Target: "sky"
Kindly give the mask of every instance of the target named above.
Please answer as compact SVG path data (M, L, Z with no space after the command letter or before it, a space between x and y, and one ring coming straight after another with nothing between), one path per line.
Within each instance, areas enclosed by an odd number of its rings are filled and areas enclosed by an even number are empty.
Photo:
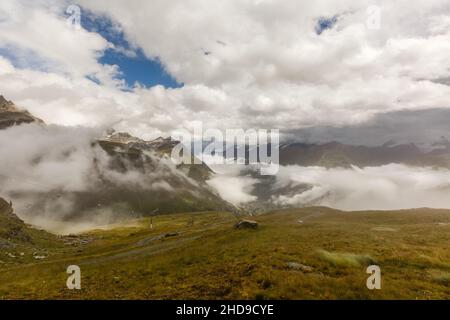
M410 114L420 114L444 127L440 114L447 115L450 105L450 4L448 0L412 1L363 0L319 1L232 0L212 3L205 0L168 1L158 0L103 0L74 2L63 0L1 0L0 5L0 93L48 123L67 126L110 127L149 139L191 128L194 122L202 121L204 126L223 130L232 128L279 129L291 138L302 140L305 130L323 128L350 141L363 135L370 140L371 135L402 125L408 120L408 130L414 129ZM80 6L80 27L68 22L74 15L65 11L72 5ZM389 125L373 125L378 121L388 121Z
M80 26L90 32L99 34L116 48L110 48L104 51L98 61L100 64L109 65L117 65L120 71L118 78L123 79L128 87L132 87L137 84L148 88L157 85L161 85L167 88L177 88L182 87L165 69L157 57L146 57L140 48L131 48L122 30L113 24L110 18L98 15L85 9L84 14L80 10Z

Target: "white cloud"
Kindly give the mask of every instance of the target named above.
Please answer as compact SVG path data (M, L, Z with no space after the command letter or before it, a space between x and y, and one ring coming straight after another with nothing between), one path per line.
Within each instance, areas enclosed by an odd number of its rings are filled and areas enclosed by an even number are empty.
M100 35L82 30L74 31L66 25L61 14L67 1L43 0L30 5L25 1L2 1L0 47L8 44L38 53L52 68L50 72L34 73L30 70L8 69L8 76L3 75L0 90L48 122L69 125L102 125L122 120L116 127L146 138L164 135L187 126L194 120L202 120L206 127L229 128L242 127L277 128L288 130L306 126L325 125L339 126L364 122L376 114L394 111L449 107L450 86L433 80L447 77L450 71L449 2L444 0L418 1L361 1L357 0L301 2L295 1L229 1L213 5L207 0L173 1L79 1L82 6L96 13L109 15L116 27L121 29L133 46L142 48L148 57L158 57L170 73L186 85L181 89L136 88L131 92L120 91L120 84L114 82L114 75L120 70L99 64L96 59L101 52L110 46ZM368 6L376 4L382 9L380 30L366 28ZM315 29L318 17L331 17L337 15L339 19L335 27L317 36ZM100 85L90 84L83 77L88 74L95 74L104 82Z
M92 75L104 78L112 71L96 62L101 53L112 45L97 33L89 32L82 28L76 28L66 23L67 19L63 14L67 6L67 1L23 1L5 0L0 3L0 14L3 18L0 22L0 41L1 47L6 48L23 64L33 67L43 67L41 66L34 66L32 62L39 58L45 69L61 72L74 77L80 77Z
M14 67L13 66L10 62L10 61L1 56L0 57L0 75L3 75L10 74L14 71Z
M339 125L363 122L376 113L396 110L441 107L448 107L450 87L427 81L448 75L450 68L450 29L446 28L450 11L450 5L444 0L406 2L402 1L316 1L312 3L300 3L296 1L230 1L212 6L209 1L199 0L173 2L161 1L135 1L131 3L108 1L81 1L86 7L109 15L121 24L129 40L143 48L148 56L158 56L172 74L187 87L168 94L176 111L193 110L193 117L220 118L223 126L235 125L292 128L309 125L326 124ZM378 4L382 10L380 31L366 28L368 6ZM339 15L337 26L317 36L314 26L320 16L329 17ZM204 109L209 104L210 112L198 113L198 109ZM197 91L193 100L191 91Z
M214 175L207 183L216 190L220 194L221 198L235 205L238 205L257 200L256 196L251 195L251 193L253 186L258 180L245 176L232 176L229 171L227 175L219 174Z
M1 93L7 98L14 101L18 105L27 109L33 114L49 124L55 124L73 126L81 125L94 127L108 125L127 117L131 115L137 99L134 94L121 91L116 88L97 84L83 77L79 78L69 78L57 73L50 73L28 69L20 69L14 68L4 58L0 60L0 67L3 63L8 67L0 72Z
M224 198L237 205L254 201L261 206L261 200L268 207L298 207L316 205L327 206L343 210L390 210L426 207L435 208L450 208L450 200L448 194L450 187L450 169L436 169L428 167L411 167L399 164L390 164L378 167L352 168L336 168L289 166L280 166L278 174L268 181L248 176L248 168L233 166L223 166L220 174L215 175L210 183ZM272 197L264 199L265 195L258 194L262 190L266 190Z
M439 169L412 167L396 164L391 164L379 167L354 168L350 169L339 168L329 169L321 167L302 167L294 166L282 167L277 178L277 187L289 185L307 184L311 186L310 190L291 196L281 195L272 198L274 203L280 205L297 206L314 204L323 205L345 210L367 210L371 209L382 210L416 208L422 207L441 208L450 208L450 201L447 195L450 188L450 171L446 169Z

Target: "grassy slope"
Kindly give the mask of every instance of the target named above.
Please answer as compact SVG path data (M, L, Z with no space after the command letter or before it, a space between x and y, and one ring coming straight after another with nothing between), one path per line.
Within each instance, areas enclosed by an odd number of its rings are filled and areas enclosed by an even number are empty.
M21 266L25 264L34 263L42 257L50 258L54 256L65 256L69 254L74 254L78 249L74 246L68 248L64 243L69 241L73 242L87 237L81 235L71 238L66 238L60 237L42 230L36 229L26 224L14 214L14 212L10 205L4 199L0 198L0 270L4 268L9 268L15 266Z
M153 230L148 229L148 220L140 220L135 227L93 232L83 237L95 239L91 243L66 246L40 262L29 263L12 260L0 265L0 298L113 299L200 299L234 298L253 299L273 298L278 299L375 299L379 298L434 299L450 299L450 293L450 211L425 209L390 212L364 212L346 213L326 208L308 208L275 212L254 218L261 224L257 230L235 230L233 226L237 219L228 213L179 214L155 217ZM82 291L70 291L65 288L66 269L69 264L78 264L82 271ZM366 288L366 264L380 264L382 272L382 290L371 291ZM287 266L290 261L312 267L312 271L293 270ZM155 241L156 236L176 231L179 235ZM190 226L192 216L194 224Z

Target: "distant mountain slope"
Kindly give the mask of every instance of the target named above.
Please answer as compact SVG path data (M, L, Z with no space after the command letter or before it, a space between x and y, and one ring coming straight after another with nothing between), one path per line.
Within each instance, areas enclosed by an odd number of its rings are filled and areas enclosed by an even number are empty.
M441 138L440 142L433 144L433 148L426 150L420 148L414 144L401 144L397 145L392 142L389 142L381 146L372 147L368 146L356 146L333 142L322 144L305 144L301 143L285 144L280 147L280 165L316 166L329 167L350 167L353 165L361 167L386 165L392 163L397 163L410 165L443 167L450 168L450 143L447 143Z
M13 102L7 100L2 96L0 94L0 130L16 125L19 125L23 123L32 123L34 122L43 123L43 121L31 115L28 111L19 109Z
M230 204L221 199L205 182L214 173L206 164L190 165L183 165L174 166L169 157L172 148L179 143L170 139L159 138L152 141L146 141L133 137L127 133L113 133L98 140L98 145L109 154L108 169L119 173L138 172L142 178L142 184L131 187L124 185L120 185L111 181L100 171L102 189L113 195L115 200L121 200L131 206L133 211L148 215L155 210L161 213L196 211L232 208ZM146 183L151 190L145 187ZM103 191L103 197L106 196Z

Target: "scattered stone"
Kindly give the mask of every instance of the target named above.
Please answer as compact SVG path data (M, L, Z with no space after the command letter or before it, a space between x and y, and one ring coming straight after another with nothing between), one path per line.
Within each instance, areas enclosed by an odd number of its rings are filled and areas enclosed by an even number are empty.
M164 235L160 235L158 236L152 237L143 239L137 242L137 245L140 246L144 246L154 241L161 240L164 238Z
M166 238L178 236L180 234L177 232L171 232L173 233L168 233L152 237L143 239L137 242L137 245L140 246L144 246L154 241L162 240Z
M173 232L171 233L166 233L164 236L164 238L172 237L177 236L180 234L177 232Z
M14 249L16 246L17 245L8 240L4 239L0 239L0 248L3 249Z
M34 259L38 260L42 260L46 258L47 258L48 254L49 253L45 251L41 252L35 251L34 253L33 251L33 255L32 253Z
M258 228L258 224L256 221L248 220L243 220L234 225L236 229L254 229Z
M307 273L309 272L313 272L313 268L309 266L305 265L295 262L288 262L287 265L288 268L293 270L300 271Z
M7 256L11 258L15 258L17 257L13 254L8 252L7 255Z
M372 228L371 230L381 232L395 232L399 230L393 228L387 227L374 227L376 228Z
M65 241L64 245L71 246L86 245L95 240L94 239L93 237L92 237L76 235L69 235L64 237Z

